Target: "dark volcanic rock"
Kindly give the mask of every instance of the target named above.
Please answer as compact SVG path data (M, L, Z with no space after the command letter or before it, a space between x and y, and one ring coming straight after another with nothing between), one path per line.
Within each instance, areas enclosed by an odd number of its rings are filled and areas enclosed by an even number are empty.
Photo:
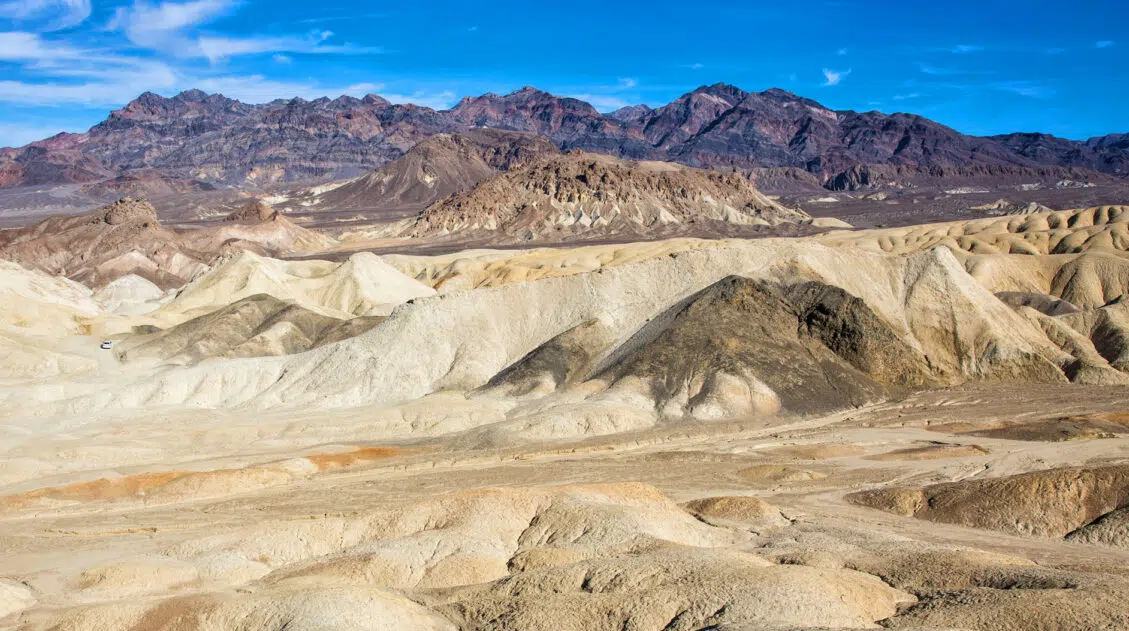
M1118 175L1129 175L1129 137L1125 134L1115 134L1091 139L1085 142L1072 141L1041 133L1019 133L993 137L993 140L1020 155L1039 163L1083 168Z
M549 393L598 380L613 392L622 387L638 390L653 400L657 410L672 417L686 415L703 419L750 415L782 408L789 413L822 413L870 402L934 383L930 367L922 353L904 343L883 319L858 298L837 287L815 282L785 285L731 275L660 313L624 343L598 322L588 322L552 338L494 377L485 388L511 396Z
M0 149L0 186L100 181L131 170L158 169L176 177L216 184L259 186L281 181L322 180L357 176L398 158L419 141L439 133L464 131L481 127L537 133L565 150L575 148L627 158L667 160L698 167L743 169L781 167L802 169L837 187L865 186L852 170L862 165L898 168L902 176L962 177L962 169L997 169L991 177L1019 177L1013 169L1079 169L1075 181L1086 181L1093 170L1119 176L1129 174L1129 137L1119 134L1078 142L1035 133L975 138L916 115L831 110L818 103L778 89L753 94L723 83L697 89L662 107L631 106L606 115L579 99L559 97L530 87L508 94L465 98L451 110L439 111L412 105L394 105L378 96L280 100L255 106L194 90L169 98L145 93L84 134L64 134L17 149Z
M694 408L709 406L733 380L764 384L778 395L784 410L800 413L820 413L882 399L899 389L932 383L930 369L923 355L902 342L893 330L860 299L839 288L815 282L786 286L740 277L728 277L653 320L614 354L600 376L607 380L642 379L648 382L661 410L669 401L683 401L689 413L698 415Z
M621 122L601 114L589 104L578 99L558 97L530 87L504 96L489 94L474 98L465 98L445 115L456 124L472 127L487 127L532 132L548 137L564 149L578 148L601 153L637 158L650 157L654 152L638 132L634 132Z

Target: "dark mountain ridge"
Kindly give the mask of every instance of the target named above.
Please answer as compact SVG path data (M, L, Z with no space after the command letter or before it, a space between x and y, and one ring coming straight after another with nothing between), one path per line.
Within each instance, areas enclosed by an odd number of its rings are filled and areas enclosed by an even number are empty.
M398 158L423 139L439 134L486 128L530 132L547 137L563 150L576 149L635 159L665 160L703 168L798 168L812 174L822 183L840 182L861 166L896 166L901 173L942 173L981 168L1022 175L1029 168L1054 178L1060 168L1063 179L1088 170L1118 177L1129 175L1129 134L1113 134L1080 142L1043 134L1021 133L989 137L968 136L917 114L839 111L779 89L751 93L723 83L699 88L661 107L634 106L604 115L582 100L560 97L529 87L504 95L490 94L465 98L449 110L440 111L409 104L393 104L378 96L278 100L263 104L250 104L192 89L170 98L146 92L83 134L62 134L15 149L0 149L0 187L100 181L145 169L217 185L255 187L280 182L327 180L359 176Z

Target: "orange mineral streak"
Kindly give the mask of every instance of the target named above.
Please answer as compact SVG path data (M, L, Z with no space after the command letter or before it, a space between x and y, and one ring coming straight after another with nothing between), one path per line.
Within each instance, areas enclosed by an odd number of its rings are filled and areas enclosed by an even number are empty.
M223 469L208 471L169 471L144 473L43 488L0 498L0 511L11 511L48 506L60 503L79 503L135 499L162 502L227 495L252 489L283 484L293 479L293 474L270 464L236 469ZM398 447L362 447L349 452L316 454L305 457L321 472L331 472L369 464L412 452Z
M348 452L309 455L306 458L317 467L319 472L335 471L407 454L407 450L396 447L364 447Z
M186 474L182 471L165 471L138 474L114 478L105 478L59 486L42 488L19 494L0 498L0 510L19 510L54 502L83 502L115 500L143 495L147 491L167 483Z

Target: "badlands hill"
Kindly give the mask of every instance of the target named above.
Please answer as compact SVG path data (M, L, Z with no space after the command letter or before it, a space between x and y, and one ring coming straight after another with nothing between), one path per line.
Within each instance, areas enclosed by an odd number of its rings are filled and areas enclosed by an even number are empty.
M555 154L559 151L548 139L533 134L486 129L476 129L461 133L436 135L422 141L400 158L363 177L315 197L310 206L338 210L378 210L394 219L398 214L416 212L449 195L469 189L499 173L522 167L542 156Z
M736 226L769 226L809 223L811 219L801 211L786 208L762 195L748 179L738 174L711 172L668 163L627 161L597 154L571 152L538 160L528 166L495 176L468 191L457 193L428 207L406 224L400 233L410 237L492 235L494 239L559 241L580 235L623 239L660 236L676 230L719 231Z
M110 180L147 169L157 169L173 180L252 187L290 181L329 180L359 176L402 156L413 146L435 134L458 132L481 127L530 132L545 136L562 149L580 149L634 159L667 160L699 167L792 167L812 173L824 184L852 178L849 171L860 166L894 166L902 170L900 183L939 176L954 180L981 174L1014 183L1034 177L1081 180L1096 172L1125 177L1129 152L1124 134L1076 142L1043 134L1016 134L989 138L966 135L920 116L904 113L838 111L780 89L752 93L722 83L698 88L657 109L637 106L604 115L586 102L526 88L505 95L491 94L465 98L449 110L438 111L409 104L395 105L378 96L280 100L256 106L193 89L169 98L146 92L85 133L59 135L21 148L0 150L0 186L22 186Z
M249 249L276 255L322 249L331 243L327 237L301 228L259 202L252 201L216 226L188 231L174 231L162 225L153 206L146 201L123 198L88 215L76 217L54 217L29 227L0 231L0 257L54 274L70 277L98 289L125 275L137 275L165 289L180 286L207 267L213 258L226 249Z
M605 433L679 419L758 417L827 411L890 398L907 389L972 382L1124 383L1120 303L1081 301L1095 287L1111 287L1120 277L1119 264L1083 265L1091 251L1062 261L1016 254L987 262L947 248L930 248L896 256L853 245L829 246L801 241L719 242L690 248L652 249L647 257L562 270L567 251L542 259L543 279L493 283L477 275L475 258L450 263L446 274L417 269L412 275L433 285L441 278L448 294L430 298L385 269L380 287L406 287L387 294L411 303L377 309L375 300L342 291L326 274L334 265L316 262L324 271L273 272L278 263L245 255L188 285L151 319L169 310L197 317L263 292L288 300L299 286L306 307L337 319L388 314L389 318L362 335L309 352L250 363L214 362L87 392L76 383L62 401L52 389L23 393L20 405L45 411L73 406L123 408L147 404L257 407L389 405L451 391L473 393L466 405L496 422L482 427L480 441L510 440L509 426L522 425L528 433ZM1053 317L1027 307L1015 309L994 294L1022 290L1074 301L1079 312ZM1048 265L1063 265L1072 279L1060 287L1047 279ZM496 285L465 292L451 274L475 277L471 286ZM409 430L390 420L389 433ZM492 273L508 278L504 265Z

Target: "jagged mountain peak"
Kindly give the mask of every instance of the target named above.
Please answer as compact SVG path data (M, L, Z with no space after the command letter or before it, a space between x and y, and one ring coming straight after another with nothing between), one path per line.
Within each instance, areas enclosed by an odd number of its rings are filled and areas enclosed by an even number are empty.
M750 93L725 82L698 87L661 107L632 106L604 115L582 99L558 96L530 86L502 95L491 93L465 98L449 110L439 111L409 104L395 105L378 96L278 100L263 104L245 104L220 95L190 89L170 99L147 91L86 133L6 151L0 158L0 186L94 181L140 169L159 169L171 177L198 180L214 185L253 186L261 182L354 178L396 159L420 141L435 134L489 128L531 132L545 136L562 149L580 149L634 159L667 160L700 167L750 168L779 167L804 169L827 181L859 165L891 165L928 169L976 166L1000 166L1085 168L1115 175L1129 174L1129 141L1117 134L1080 143L1043 134L1014 134L984 138L969 136L916 114L839 111L779 88Z
M178 94L173 98L180 101L197 102L206 100L213 96L199 89L188 89ZM223 98L221 94L216 94L217 97Z

